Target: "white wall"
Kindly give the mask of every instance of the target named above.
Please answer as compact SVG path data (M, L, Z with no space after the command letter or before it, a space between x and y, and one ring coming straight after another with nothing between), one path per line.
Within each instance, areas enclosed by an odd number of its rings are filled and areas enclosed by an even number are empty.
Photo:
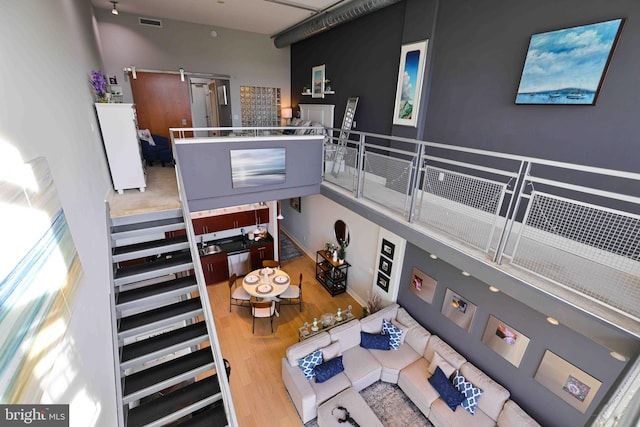
M103 202L110 190L111 184L97 125L89 82L89 71L101 67L91 4L85 0L27 0L4 2L0 16L0 94L0 156L3 150L18 150L24 162L39 156L46 156L82 264L84 275L77 294L66 303L67 328L62 339L66 347L59 353L52 349L50 360L52 369L64 368L63 389L60 382L42 384L43 398L57 399L57 403L71 403L71 425L116 425L115 389L108 293L110 268ZM1 245L12 245L5 239Z
M163 28L156 28L138 25L138 16L120 12L118 16L112 15L108 9L95 9L99 27L105 70L107 74L116 75L125 92L125 100L130 103L132 99L129 83L124 78L123 68L134 64L139 69L173 70L177 72L180 67L192 72L224 74L230 76L230 91L234 126L240 126L240 85L278 87L282 88L282 107L290 106L290 48L277 49L268 35L247 32L221 28L214 28L218 34L214 39L210 34L213 27L209 26L162 19Z
M347 291L361 304L365 304L370 294L377 266L379 226L375 224L321 195L315 195L301 198L301 213L296 212L285 200L281 205L282 214L286 217L281 222L282 229L296 241L315 262L315 252L324 248L326 242L337 244L334 233L334 224L336 220L341 219L346 223L350 231L350 243L346 250L346 261L350 263Z

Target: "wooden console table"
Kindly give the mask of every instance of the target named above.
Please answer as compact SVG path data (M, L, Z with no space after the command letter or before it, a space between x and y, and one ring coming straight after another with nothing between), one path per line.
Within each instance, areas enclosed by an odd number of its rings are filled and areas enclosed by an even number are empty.
M332 255L323 250L321 250L316 252L316 278L331 295L334 296L345 292L347 287L348 271L350 264L346 262L341 263L333 261Z

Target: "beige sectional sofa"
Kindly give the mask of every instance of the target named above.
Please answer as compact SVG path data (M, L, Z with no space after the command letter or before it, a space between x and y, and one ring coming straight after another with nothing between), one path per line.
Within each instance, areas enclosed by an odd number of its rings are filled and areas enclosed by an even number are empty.
M282 379L303 423L307 422L316 417L318 406L350 386L359 391L379 380L397 384L413 402L436 427L475 426L540 426L511 399L509 392L469 362L439 337L431 334L398 305L393 304L361 320L354 320L291 346L282 360ZM473 416L460 405L453 411L428 381L437 365L444 371L458 370L470 383L483 390ZM316 377L308 381L298 364L299 360L320 349L325 361L341 355L344 371L321 383L316 382ZM361 347L361 332L380 334L384 318L403 330L402 343L397 350L376 350Z

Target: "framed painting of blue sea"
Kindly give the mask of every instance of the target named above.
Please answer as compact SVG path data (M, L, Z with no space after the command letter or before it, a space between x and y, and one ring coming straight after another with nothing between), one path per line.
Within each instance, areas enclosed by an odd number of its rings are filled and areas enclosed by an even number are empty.
M393 125L417 126L417 119L419 110L425 64L426 60L427 40L403 45L401 51L393 120Z
M625 19L615 19L608 21L532 35L526 57L515 103L520 104L595 105Z
M286 174L286 148L264 148L262 149L244 149L230 150L232 181L232 188L241 188L277 184L281 184L285 182Z

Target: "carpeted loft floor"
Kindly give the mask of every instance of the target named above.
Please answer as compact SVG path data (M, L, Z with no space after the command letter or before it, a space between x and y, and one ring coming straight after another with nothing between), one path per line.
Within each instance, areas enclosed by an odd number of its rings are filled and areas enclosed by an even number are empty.
M377 382L362 390L360 394L381 422L386 427L434 427L431 423L411 401L397 385L380 381ZM315 419L305 424L305 427L318 427L317 420Z

